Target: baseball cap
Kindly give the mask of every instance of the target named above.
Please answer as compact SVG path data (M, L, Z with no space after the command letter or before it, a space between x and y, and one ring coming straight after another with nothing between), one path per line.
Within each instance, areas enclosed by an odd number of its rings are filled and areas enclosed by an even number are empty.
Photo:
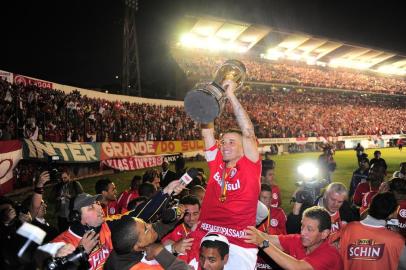
M99 194L93 196L89 194L85 193L80 193L82 194L78 194L75 199L74 202L73 210L79 211L82 207L90 206L91 205L96 201L100 201L102 200L102 196L103 195Z
M200 244L201 244L206 241L219 241L224 243L228 245L229 247L229 242L227 238L224 236L220 234L213 232L208 232L202 239Z

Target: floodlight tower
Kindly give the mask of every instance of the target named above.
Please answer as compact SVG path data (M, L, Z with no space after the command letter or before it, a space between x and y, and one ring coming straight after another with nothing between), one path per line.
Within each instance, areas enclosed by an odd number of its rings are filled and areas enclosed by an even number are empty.
M124 0L125 7L124 8L123 40L123 50L122 73L122 94L130 95L142 96L139 62L138 48L136 30L136 22L135 20L138 9L138 0Z

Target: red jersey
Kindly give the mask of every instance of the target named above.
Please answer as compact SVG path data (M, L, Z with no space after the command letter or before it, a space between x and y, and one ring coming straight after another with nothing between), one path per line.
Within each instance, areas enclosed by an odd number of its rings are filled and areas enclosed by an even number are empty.
M342 228L347 224L345 221L341 220L340 213L341 212L337 211L336 212L332 214L330 212L331 222L331 227L330 234L328 238L328 240L330 244L337 240L339 238L339 234ZM322 204L322 200L320 200L318 206L324 207Z
M129 202L138 197L139 197L138 191L136 190L127 190L123 192L122 192L117 201L118 209L119 212L123 213L127 212L127 210Z
M350 222L341 233L340 248L339 250L344 262L344 269L359 270L378 270L382 269L389 270L394 270L398 268L399 259L404 247L404 238L399 234L386 229L384 226L373 226L364 224L361 222Z
M361 206L362 202L362 199L365 194L372 191L378 191L379 187L377 188L373 188L371 187L369 182L359 183L354 193L353 201L355 205Z
M120 212L118 210L118 206L117 201L109 201L107 205L103 207L103 210L105 217L110 217L108 216L120 214Z
M399 222L399 232L406 240L406 200L403 200L398 202L399 203L399 207L398 211L397 218Z
M285 213L283 209L278 207L271 207L269 211L268 212L268 217L258 228L259 230L267 233L271 235L275 235L286 234L286 221L287 219Z
M206 151L206 157L210 171L210 178L207 185L205 196L203 200L200 217L201 224L199 228L207 232L211 231L218 232L227 237L230 242L242 247L254 248L254 244L248 244L244 242L245 229L249 226L255 226L256 220L256 211L260 188L261 159L254 163L244 156L238 160L235 167L226 169L221 152L216 145ZM222 192L221 184L223 175L226 183L226 200L222 203L220 199Z
M191 231L186 227L184 223L183 223L179 225L163 238L161 242L164 243L169 240L176 242L182 239L187 237Z
M271 206L274 207L280 207L281 205L281 197L280 190L279 186L275 185L272 185L271 188Z
M99 235L99 243L91 253L88 259L90 266L89 270L96 270L103 269L104 264L113 248L111 237L111 232L107 224L102 222L101 229ZM74 233L69 229L62 233L51 241L55 243L58 242L62 242L71 244L76 248L79 244L79 243L82 238Z
M259 230L271 235L275 235L286 234L286 221L287 219L284 210L281 208L271 207L268 214L268 218L258 227ZM265 254L263 252L259 252L257 258L256 269L261 270L272 269L272 266L268 263L269 257Z
M360 208L359 211L361 215L368 209L371 203L373 198L378 192L379 191L373 191L365 193L362 199L362 203Z
M279 241L285 253L286 253L299 260L304 260L312 266L314 270L343 270L343 263L341 258L336 248L330 245L327 241L323 241L319 247L309 254L307 255L304 247L301 242L301 238L300 234L292 234L288 235L278 235Z

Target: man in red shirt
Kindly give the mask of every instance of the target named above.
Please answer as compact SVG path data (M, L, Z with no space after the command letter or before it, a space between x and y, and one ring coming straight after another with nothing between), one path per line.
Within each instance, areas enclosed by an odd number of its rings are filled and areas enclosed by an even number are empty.
M223 84L227 98L230 102L240 130L233 130L227 131L221 136L219 149L214 134L214 124L202 125L202 136L205 143L206 157L210 171L210 175L201 209L199 231L205 233L210 232L218 232L227 237L230 243L230 257L224 269L255 269L257 250L255 245L244 242L244 229L248 226L256 226L256 212L260 190L260 183L261 163L257 147L257 142L252 123L246 112L235 95L236 83L227 79ZM194 250L199 247L199 239L195 237Z
M261 171L262 177L262 183L270 185L271 187L272 194L271 195L271 206L274 207L280 207L281 205L281 198L280 189L278 185L274 184L274 176L275 162L272 160L263 160L262 163L262 173Z
M193 238L188 238L189 234L197 228L200 211L200 203L199 199L195 196L190 195L182 198L179 203L184 206L185 210L184 218L183 219L183 223L179 224L172 232L165 236L162 240L163 245L171 247L168 249L174 254L179 255L178 257L183 260L187 261L187 256L185 256L187 252L191 247L193 242Z
M383 173L385 172L384 168L376 164L372 164L370 169L368 177L366 182L358 184L358 185L355 190L353 198L353 203L358 206L362 206L362 199L366 193L373 191L378 191L379 185L378 188L374 187L371 186L371 181L377 182L378 181L383 182L385 174Z
M107 217L111 215L115 215L120 213L118 208L117 199L117 190L115 185L112 181L107 178L105 178L97 181L95 186L95 190L96 194L101 194L102 196L101 205L103 209L104 215Z
M268 207L268 218L261 223L258 228L262 231L273 235L286 234L286 214L282 208L276 207L271 206L271 202L272 200L271 196L272 193L270 185L266 184L262 184L261 186L260 201Z
M270 185L266 184L261 184L261 188L260 199L261 202L268 207L268 216L258 227L259 230L266 233L271 235L275 235L286 234L286 216L284 211L282 208L270 206L272 198L272 193ZM275 264L264 252L260 250L258 256L256 267L257 270L266 269L274 269L271 267Z
M123 213L127 212L128 204L133 200L139 197L138 188L141 184L142 180L141 176L135 174L131 182L131 186L129 190L122 192L117 201L118 207L118 211L122 213Z
M322 207L315 206L305 210L303 214L301 233L290 235L269 235L258 230L250 225L247 229L246 243L255 243L283 269L306 270L341 270L343 267L343 263L336 248L330 245L327 240L330 233L331 221L329 213Z
M396 214L398 206L395 196L391 193L387 192L385 193L378 193L372 200L369 210L369 214L366 218L359 222L353 222L347 225L341 232L340 245L340 254L343 259L345 270L378 270L383 269L388 270L405 269L406 265L404 265L406 254L404 246L404 238L399 234L386 229L386 221Z

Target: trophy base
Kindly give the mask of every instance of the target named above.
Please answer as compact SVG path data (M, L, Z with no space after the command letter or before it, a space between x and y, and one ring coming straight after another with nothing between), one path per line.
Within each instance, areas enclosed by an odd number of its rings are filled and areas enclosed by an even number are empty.
M214 95L208 91L204 89L195 89L188 92L184 100L184 106L187 114L195 121L206 124L214 121L216 117L220 114L221 109L221 105Z

